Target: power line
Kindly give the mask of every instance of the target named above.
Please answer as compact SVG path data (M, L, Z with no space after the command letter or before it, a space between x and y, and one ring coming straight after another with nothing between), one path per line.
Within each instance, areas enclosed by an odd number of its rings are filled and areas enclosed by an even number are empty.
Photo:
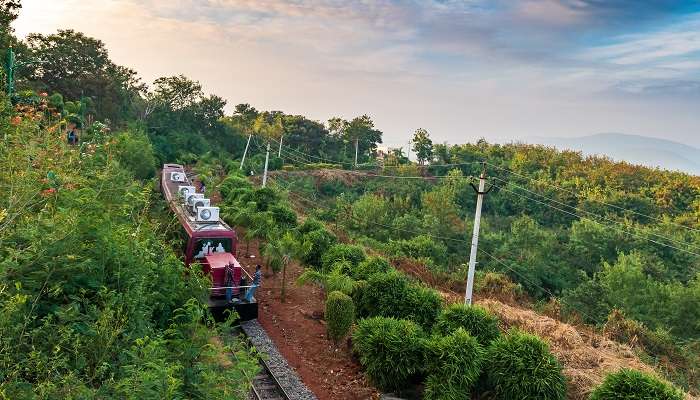
M415 176L391 175L380 174L365 172L349 170L342 170L344 174L373 178L401 179L414 179L425 180L430 181L438 179L467 179L472 180L475 178L472 176L462 176L462 177L446 175ZM304 160L291 156L288 157L292 160L303 166L313 165L313 164L302 162L306 160ZM285 152L283 149L283 153Z
M427 167L437 167L462 166L478 164L482 163L496 168L510 174L535 182L539 182L558 190L563 191L578 197L583 196L579 193L551 183L537 180L484 160L461 163L439 164L431 164ZM631 209L626 208L595 199L589 199L595 202L624 211L632 213L659 222L668 223L700 234L700 230L670 221L666 221L660 218L647 215ZM319 159L333 163L349 165L353 163L327 159L302 152L289 146L283 145L282 147L303 156ZM432 178L447 178L450 176L418 177L420 176L406 177L399 178L392 175L384 175L376 174L377 177L401 179L424 179L429 180ZM675 240L655 233L650 233L654 236L677 243L681 243L693 248L697 248L684 242L679 242ZM611 220L596 214L591 213L585 210L574 208L579 211L611 221ZM493 177L504 182L501 178ZM619 223L616 220L611 222ZM573 206L566 205L568 208ZM313 163L309 163L305 165L310 165ZM564 203L556 202L563 205ZM300 159L296 158L297 162ZM370 177L370 174L365 175ZM529 192L535 194L534 192L528 191Z
M604 216L582 209L570 205L536 192L529 190L528 189L497 177L492 177L495 179L502 182L539 197L576 211L584 213L610 222L614 224L618 224L624 226L622 222L614 220ZM674 239L652 232L647 232L650 234L659 238L681 245L687 246L696 250L700 250L699 248L686 242ZM641 228L635 226L636 230Z
M607 206L612 207L664 223L667 222L673 225L689 230L700 233L700 230L690 227L647 215L636 211L598 200L592 199L594 201ZM491 163L484 160L485 161L475 161L463 163L441 164L430 165L430 167L462 166L480 163L486 164L522 178L530 180L534 182L540 182L534 179ZM355 171L347 171L351 174L373 177L396 179L422 179L427 180L447 178L455 178L450 176L433 176L429 177L417 176L401 176L376 174L362 173ZM574 207L513 184L520 189L544 198L561 205L608 221L614 223L620 224L620 222L608 218L591 212ZM700 250L699 248L686 242L679 241L650 231L651 235L668 241L695 249ZM581 194L558 186L547 182L542 182L549 186L569 193L579 197ZM316 157L297 150L292 150L298 153L311 157ZM494 178L506 183L506 181L495 176ZM474 179L470 175L469 179ZM300 160L296 157L296 161ZM289 146L284 146L291 149Z
M494 187L498 188L503 191L516 195L545 206L580 219L590 221L606 228L611 228L643 240L646 240L655 244L673 249L696 256L700 257L700 254L673 246L672 245L656 241L652 239L641 236L623 229L619 229L611 225L607 225L603 224L598 221L567 211L544 202L501 187L494 184Z
M526 276L514 269L504 261L500 259L481 248L479 250L500 265L521 278L532 286L536 287L546 293L552 298L556 298L565 303L563 299L557 296L548 289L534 282ZM466 240L444 237L416 231L399 228L379 223L375 221L363 221L377 226L381 226L391 230L404 232L416 235L424 235L435 239L448 240L465 244L469 244L470 242ZM318 202L307 198L291 191L289 186L279 185L288 190L291 195L316 207L331 210L327 207L320 207ZM595 319L583 312L576 310L590 320L595 320ZM357 221L358 219L354 214L350 213L350 218Z
M608 203L601 200L593 199L589 200L624 211L630 212L637 215L664 223L669 223L685 229L700 233L700 229L697 229L673 222L674 221L666 221L660 218L651 216L613 204ZM533 178L515 172L506 168L485 161L486 165L492 166L507 173L535 182L543 183L548 186L568 193L578 197L582 196L580 193L567 189L545 181L540 181Z
M633 236L639 239L648 241L655 244L700 257L700 254L695 252L677 247L670 244L657 241L634 233L627 230L618 228L612 225L606 225L594 219L584 217L580 215L554 206L548 203L529 197L494 184L494 186L502 190L532 201L582 220L587 220L606 228L611 228L628 235ZM355 172L354 174L362 176L373 177L397 179L425 179L430 180L434 178L456 178L449 176L423 177L414 176L408 177L402 177L387 175L380 175L366 174ZM680 242L655 233L654 235L674 243L678 243L695 249L695 247L684 242ZM546 198L550 201L557 202L557 201L544 196ZM469 179L473 179L473 177L468 177ZM572 206L566 205L568 207Z
M334 164L355 165L351 162L347 162L338 160L334 160L317 156L303 152L288 145L283 144L282 149L287 149L292 152L304 157L309 158L313 158L328 162ZM478 164L482 164L484 161L474 161L470 162L461 163L441 164L431 164L426 167L437 167L458 166L462 166ZM385 165L381 168L397 168L401 166ZM367 163L357 165L375 165L379 166L378 164L368 163Z

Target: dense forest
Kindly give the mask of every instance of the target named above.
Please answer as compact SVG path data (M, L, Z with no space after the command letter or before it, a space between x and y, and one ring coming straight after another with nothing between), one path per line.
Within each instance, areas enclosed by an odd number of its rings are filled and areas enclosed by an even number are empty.
M0 206L0 398L243 398L249 387L242 375L256 370L255 358L236 343L212 343L228 326L211 321L202 300L206 297L207 277L186 272L174 250L172 221L153 185L158 166L167 161L191 165L210 190L221 195L223 216L233 225L245 227L244 243L258 237L271 267L283 273L291 259L310 267L303 281L321 283L329 293L328 314L346 315L332 327L340 339L356 321L354 339L361 362L378 387L390 389L417 374L427 377L426 397L441 398L440 391L459 394L479 383L479 370L506 368L508 346L534 346L552 368L552 398L561 398L564 384L557 366L539 340L521 332L487 338L451 325L451 313L472 312L445 307L436 292L391 268L402 261L419 265L437 281L461 293L464 287L476 198L472 186L484 172L491 190L485 196L478 257L477 285L496 284L525 304L566 321L600 331L632 347L667 379L693 394L700 391L700 178L682 173L656 170L539 146L488 143L434 144L427 130L418 128L412 136L413 163L402 148L379 153L383 135L368 115L322 122L239 103L227 116L225 99L204 93L201 84L182 75L161 77L147 86L132 69L112 63L103 42L69 30L17 39L9 26L21 9L19 2L0 0L0 44L4 60L11 45L18 61L12 94L0 96L0 187L5 194ZM460 381L432 363L423 371L385 371L397 361L389 357L379 360L366 356L382 345L374 335L376 331L390 332L408 343L391 356L426 345L450 359L452 346L465 347L479 366L459 358L459 368L477 371ZM255 188L265 163L265 146L271 146L269 187ZM70 123L81 129L79 146L67 145L64 131ZM228 350L238 352L238 364L223 363L216 355ZM618 380L649 379L622 374L607 381L606 391ZM425 352L415 351L404 364L420 363ZM507 388L494 373L490 384ZM394 290L394 299L381 295L386 288ZM249 137L251 141L244 163L240 162ZM477 315L488 326L494 325L489 316Z

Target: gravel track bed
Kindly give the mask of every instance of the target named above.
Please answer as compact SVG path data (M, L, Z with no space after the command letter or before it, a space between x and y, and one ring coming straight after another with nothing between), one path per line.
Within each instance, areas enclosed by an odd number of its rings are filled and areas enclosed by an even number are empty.
M258 351L266 356L265 360L270 370L291 399L298 400L317 400L316 396L306 387L292 367L287 362L279 352L274 344L257 320L252 320L241 323L241 327L248 337L251 343L255 346Z

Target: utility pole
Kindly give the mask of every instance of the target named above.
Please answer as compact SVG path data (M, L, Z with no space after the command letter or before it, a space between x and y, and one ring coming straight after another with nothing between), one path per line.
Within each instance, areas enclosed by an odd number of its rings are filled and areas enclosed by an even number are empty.
M359 138L355 138L355 160L354 165L356 170L357 169L358 161L358 154L359 142Z
M264 173L262 185L263 188L266 187L266 184L268 172L268 165L270 149L270 142L268 139L266 154L265 164L264 169Z
M7 51L6 65L5 63L7 93L9 98L11 98L14 90L14 80L15 60L14 49L10 46Z
M245 160L246 156L249 146L251 140L252 134L249 134L249 135L242 159L240 165L239 169L242 170Z
M281 158L281 150L282 144L283 136L284 135L280 136L278 152L278 158Z
M484 163L480 177L478 190L471 182L470 184L477 194L477 200L475 216L469 262L465 300L465 304L470 305L472 304L472 298L474 278L476 263L476 259L479 235L481 212L484 195L488 193L494 186L485 191L486 173L486 168Z
M410 158L411 146L411 142L409 139L408 143L407 152L407 157L406 155L408 162L409 160L409 165L410 163Z

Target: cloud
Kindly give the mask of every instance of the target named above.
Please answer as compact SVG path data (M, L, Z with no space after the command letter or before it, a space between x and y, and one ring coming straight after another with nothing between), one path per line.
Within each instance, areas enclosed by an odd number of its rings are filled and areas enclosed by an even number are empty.
M390 140L423 125L439 140L463 141L460 135L471 137L493 135L588 134L599 130L654 134L676 128L680 132L695 132L700 119L690 103L697 105L700 59L697 49L700 14L685 2L656 0L641 1L601 0L354 0L98 0L80 3L76 0L24 0L26 15L20 17L23 29L47 31L71 27L104 40L116 62L134 67L148 82L161 75L184 74L203 82L205 89L228 98L231 104L248 101L257 107L305 114L321 120L340 113L345 118L371 111Z

